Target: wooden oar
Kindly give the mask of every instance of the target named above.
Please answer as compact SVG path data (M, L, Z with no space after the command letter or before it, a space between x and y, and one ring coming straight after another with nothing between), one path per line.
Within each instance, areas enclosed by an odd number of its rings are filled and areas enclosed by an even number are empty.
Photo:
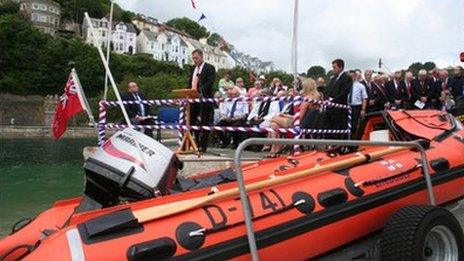
M248 192L278 185L298 179L314 174L346 168L361 164L369 160L376 160L386 155L410 149L406 147L393 147L375 152L366 155L362 154L355 157L332 163L307 169L283 176L277 176L274 178L261 181L246 185L246 191ZM132 212L134 216L139 221L137 222L142 223L154 220L176 214L189 210L211 204L216 201L221 200L239 195L239 188L234 188L198 198L189 199L146 208Z

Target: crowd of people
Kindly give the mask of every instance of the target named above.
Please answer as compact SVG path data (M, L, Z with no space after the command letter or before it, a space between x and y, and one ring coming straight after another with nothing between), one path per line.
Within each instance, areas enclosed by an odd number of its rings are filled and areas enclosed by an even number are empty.
M201 50L195 50L192 55L195 65L189 80L189 86L193 89L198 91L200 97L205 98L272 97L300 96L314 100L326 101L351 106L352 115L351 120L351 130L352 136L356 133L360 120L366 113L384 110L411 109L427 109L448 110L454 107L455 101L464 96L464 71L462 66L455 66L453 75L449 75L446 69L420 70L416 78L411 71L396 71L391 75L371 70L354 70L346 71L343 59L337 59L332 62L332 76L327 83L323 77L317 79L307 78L300 78L296 86L285 86L279 78L273 78L268 86L264 75L259 76L252 86L246 87L243 79L239 77L234 80L230 71L218 83L218 91L213 94L215 79L215 68L203 60L203 54ZM253 101L229 99L218 104L204 103L192 104L190 124L204 126L214 125L218 126L290 128L294 127L294 116L296 109L293 102L262 100ZM346 130L348 126L348 110L329 106L321 106L316 103L305 100L299 107L300 116L302 129L319 129ZM218 145L224 148L229 146L236 147L245 137L266 135L272 139L282 134L274 132L266 133L258 133L228 132L220 131L215 133L219 140ZM201 151L206 151L210 135L207 131L195 131L195 137ZM136 121L146 109L142 106L131 106L131 116ZM281 148L275 146L261 148L265 151L269 150L269 157L277 156ZM126 99L137 100L142 99L138 94L132 94ZM322 138L348 138L340 135L326 135Z

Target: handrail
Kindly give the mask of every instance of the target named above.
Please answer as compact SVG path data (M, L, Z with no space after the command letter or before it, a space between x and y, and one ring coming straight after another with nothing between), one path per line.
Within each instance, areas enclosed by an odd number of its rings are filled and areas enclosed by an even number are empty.
M252 222L251 210L246 189L241 166L241 156L244 149L251 145L300 145L321 146L325 146L329 145L334 146L390 146L409 147L419 149L421 156L421 166L425 177L429 200L431 205L436 205L435 200L430 174L428 170L428 162L424 147L418 141L406 142L391 142L369 141L343 140L300 140L257 138L252 138L244 141L237 148L234 155L234 161L236 168L236 176L239 188L241 204L243 209L248 241L251 256L253 261L258 261L259 259Z

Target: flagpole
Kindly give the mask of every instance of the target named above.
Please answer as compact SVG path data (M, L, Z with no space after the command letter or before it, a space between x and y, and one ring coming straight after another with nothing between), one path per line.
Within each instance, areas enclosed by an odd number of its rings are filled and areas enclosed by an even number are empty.
M134 129L134 127L132 123L131 122L126 109L122 101L120 94L108 65L101 47L101 45L97 44L95 44L106 72L108 74L108 78L110 82L114 92L120 108L122 112L127 125L130 127L128 128ZM96 40L94 29L89 16L87 12L85 12L84 15L86 20L89 25L89 28L93 39ZM145 166L151 166L146 163L146 160L143 154L138 141L136 141L135 144L137 148L138 153L141 159Z
M72 68L71 72L73 79L75 79L78 90L79 91L78 96L82 105L83 105L84 109L86 112L89 118L89 125L92 126L96 126L94 117L89 105L88 101L84 92L81 84L76 71L75 68Z
M109 65L110 55L110 46L111 42L112 26L113 10L114 2L115 1L111 0L110 13L108 29L107 42L106 48L107 46L106 53L106 61ZM108 86L108 74L109 73L105 72L105 76L104 91L103 100L107 100Z
M292 38L291 59L292 68L294 79L294 83L297 84L298 74L297 51L297 44L298 24L298 0L294 0L293 11L293 25Z
M110 70L104 54L101 47L97 41L96 46L102 62L106 72L108 76L108 78L115 93L118 103L123 114L125 120L127 124L130 128L133 128L125 107L123 104L120 94L115 82L112 74ZM89 16L87 12L85 12L84 15L86 20L89 25L89 28L92 35L92 37L95 41L97 39L95 35L93 26Z

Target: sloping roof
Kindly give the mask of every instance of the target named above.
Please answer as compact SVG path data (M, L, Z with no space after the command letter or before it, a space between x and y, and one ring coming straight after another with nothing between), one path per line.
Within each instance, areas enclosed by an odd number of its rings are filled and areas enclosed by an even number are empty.
M154 32L148 30L144 30L142 31L143 33L149 41L156 41L157 39L157 34Z
M133 24L131 23L125 23L125 24L127 27L127 32L133 33L137 33L137 32Z

